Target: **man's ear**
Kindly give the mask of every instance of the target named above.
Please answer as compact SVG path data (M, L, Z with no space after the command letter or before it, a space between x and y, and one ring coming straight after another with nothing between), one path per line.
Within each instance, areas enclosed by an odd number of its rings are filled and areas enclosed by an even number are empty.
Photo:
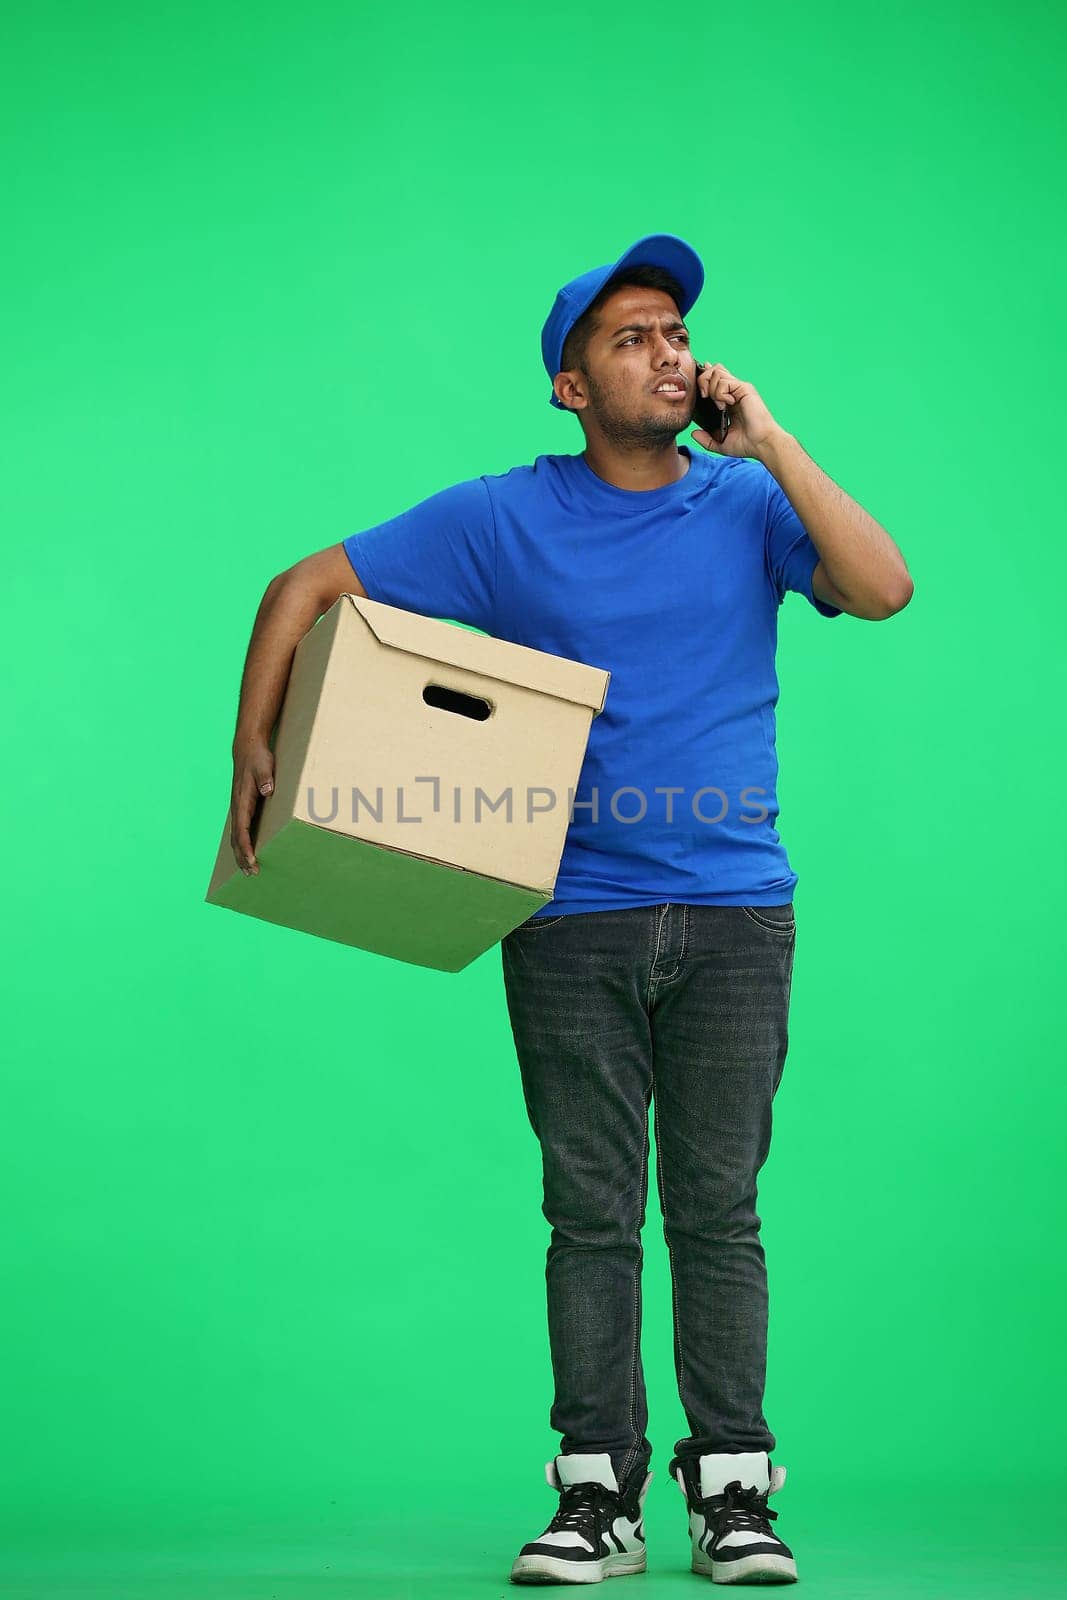
M577 382L573 371L559 373L553 381L554 392L565 408L575 411L583 409L588 402L579 382Z

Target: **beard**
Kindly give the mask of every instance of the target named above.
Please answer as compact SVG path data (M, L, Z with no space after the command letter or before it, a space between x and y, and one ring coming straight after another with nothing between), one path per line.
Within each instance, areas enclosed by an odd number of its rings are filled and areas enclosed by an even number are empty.
M625 409L614 393L603 389L586 373L587 386L597 425L607 440L619 449L656 449L668 444L692 423L696 396L692 390L687 392L687 400L681 409L668 402L659 402L643 396L644 410Z

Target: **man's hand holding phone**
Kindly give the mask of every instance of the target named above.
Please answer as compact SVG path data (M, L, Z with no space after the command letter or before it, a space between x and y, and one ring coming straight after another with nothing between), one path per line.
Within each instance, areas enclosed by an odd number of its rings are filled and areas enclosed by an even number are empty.
M753 386L737 378L720 363L697 363L694 420L698 425L691 436L702 447L716 453L737 457L759 457L760 449L782 430Z
M724 441L731 422L730 414L723 401L721 408L709 393L710 385L702 380L709 369L708 364L696 362L695 397L693 419L701 431L719 443Z

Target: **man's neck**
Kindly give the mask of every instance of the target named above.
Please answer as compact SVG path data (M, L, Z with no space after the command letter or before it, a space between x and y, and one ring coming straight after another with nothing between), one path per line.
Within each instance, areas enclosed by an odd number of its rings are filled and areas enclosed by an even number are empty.
M674 444L655 450L623 451L602 443L594 445L588 442L582 458L594 473L608 484L625 490L638 491L664 487L679 480L688 473L692 459Z

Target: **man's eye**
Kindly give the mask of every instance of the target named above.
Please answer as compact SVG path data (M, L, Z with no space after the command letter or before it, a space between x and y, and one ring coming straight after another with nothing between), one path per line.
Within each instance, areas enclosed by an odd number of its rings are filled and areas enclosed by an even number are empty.
M688 343L688 334L682 332L672 335L672 337L679 338ZM621 343L620 348L631 342L640 336L636 335L631 335Z

